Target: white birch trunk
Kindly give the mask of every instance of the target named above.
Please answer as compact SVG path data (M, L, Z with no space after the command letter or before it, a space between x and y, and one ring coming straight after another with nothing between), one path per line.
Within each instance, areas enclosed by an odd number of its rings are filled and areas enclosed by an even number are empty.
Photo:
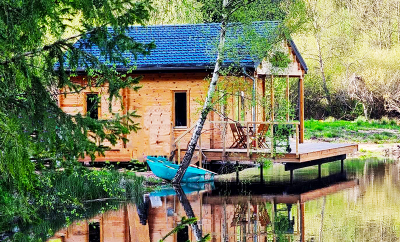
M194 129L194 131L188 146L188 148L184 156L181 164L175 176L172 180L172 184L176 184L180 183L188 167L189 166L195 150L195 148L199 138L208 114L212 108L212 98L215 92L216 87L219 77L219 72L221 68L222 59L222 55L225 41L226 29L226 15L224 15L221 25L220 36L218 51L217 57L213 74L208 90L207 96L202 110L199 118ZM223 7L226 8L228 0L224 0Z

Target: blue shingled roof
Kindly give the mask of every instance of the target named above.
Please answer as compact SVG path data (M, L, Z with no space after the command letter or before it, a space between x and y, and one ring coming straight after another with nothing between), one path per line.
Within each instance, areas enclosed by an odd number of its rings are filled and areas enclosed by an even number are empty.
M130 52L123 55L130 61L130 65L137 67L137 70L149 69L188 68L197 68L202 69L210 67L215 63L216 57L216 49L219 39L220 23L212 23L208 24L167 25L151 26L131 26L126 34L136 41L142 43L149 43L154 41L156 48L147 56L140 55L136 58ZM254 28L256 33L265 38L277 28L278 22L272 21L267 22L257 22L253 23ZM253 67L261 61L245 53L240 59L240 65L248 67ZM90 48L84 48L85 51L98 58L104 63L105 57L101 56L99 48L95 45ZM228 28L227 39L236 39L240 37L241 33L240 28ZM120 63L115 63L118 68L128 68ZM75 45L77 47L85 40L80 39ZM232 62L233 60L226 59L224 63ZM109 32L113 31L110 27ZM247 48L243 45L242 48Z

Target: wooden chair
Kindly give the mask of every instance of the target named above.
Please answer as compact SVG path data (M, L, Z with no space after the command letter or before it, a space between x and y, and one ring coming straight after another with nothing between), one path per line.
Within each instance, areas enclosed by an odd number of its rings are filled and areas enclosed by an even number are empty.
M234 141L230 147L231 148L245 148L247 147L246 142L245 143L247 137L244 133L243 131L243 127L239 124L240 125L239 127L234 123L229 123L233 136Z
M260 124L258 128L256 133L256 137L255 137L258 141L258 147L261 148L267 149L268 147L268 145L266 141L266 135L268 131L270 125L268 124Z

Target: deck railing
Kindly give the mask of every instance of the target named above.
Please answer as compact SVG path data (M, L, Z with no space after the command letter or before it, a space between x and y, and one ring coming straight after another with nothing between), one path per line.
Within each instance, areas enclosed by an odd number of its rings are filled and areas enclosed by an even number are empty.
M240 124L245 130L246 140L246 144L247 156L250 157L250 153L254 151L267 151L267 149L260 149L259 144L260 146L258 137L261 137L256 126L262 124L269 125L270 129L270 134L265 136L270 138L270 152L273 156L274 150L274 130L273 125L295 125L296 154L297 158L299 155L299 129L300 123L297 121L282 121L284 122L276 121L257 122L251 121L208 121L207 119L206 123L215 124L219 124L224 125L224 131L222 143L223 157L226 153L227 148L226 145L226 140L228 129L228 124L234 123L235 125ZM178 152L178 165L181 160L181 151L180 144L182 139L195 128L196 124L192 126L179 136L176 139L173 144L177 146ZM200 167L202 163L202 153L201 138L202 134L212 130L213 133L213 129L208 130L203 130L199 138L198 144L199 149Z

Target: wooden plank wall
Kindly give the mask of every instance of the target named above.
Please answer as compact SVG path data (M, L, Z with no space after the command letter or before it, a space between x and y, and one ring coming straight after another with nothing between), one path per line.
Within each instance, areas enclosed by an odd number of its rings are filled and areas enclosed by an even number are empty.
M133 159L143 160L146 155L160 155L165 156L170 154L173 142L178 136L188 129L174 128L174 92L179 91L186 91L188 103L188 128L192 126L197 120L201 106L198 101L204 100L206 96L208 83L204 80L208 73L204 72L181 72L179 73L145 73L140 83L142 87L138 92L129 89L121 91L124 104L129 111L136 110L141 117L136 119L141 128L136 134L134 132L127 136L129 142L124 146L121 142L117 145L113 147L111 152L107 152L105 158L99 157L99 161L109 160L112 161L123 161ZM87 88L79 94L70 94L60 97L60 105L62 110L70 114L86 114L86 94L93 92L101 94L101 105L99 117L103 119L111 118L111 114L108 109L108 102L107 85L100 88ZM210 148L210 132L206 132L202 138L202 146ZM125 113L121 110L119 101L112 104L112 112ZM84 84L85 76L79 76L72 79L75 83ZM181 142L181 147L185 149L191 135L187 135ZM210 129L210 125L206 125L204 129Z
M180 221L183 216L187 217L186 213L176 196L161 197L162 205L157 207L152 207L151 202L149 205L147 225L140 224L140 220L138 215L136 205L128 204L115 211L108 211L102 215L98 215L88 220L75 222L67 228L58 231L49 241L56 239L60 239L64 242L86 242L89 238L88 223L93 222L100 222L100 234L101 242L128 242L151 241L158 241L175 227ZM199 226L202 227L203 235L207 234L211 234L211 241L217 242L228 241L237 241L239 233L237 229L242 224L238 223L233 223L235 216L235 204L202 204L203 194L192 193L187 195L189 201L195 215L199 220ZM170 242L177 241L177 234L169 236L165 241ZM190 226L189 229L189 241L195 241L195 237ZM252 233L254 230L253 223L246 231ZM258 241L265 239L265 235L258 235ZM167 210L173 210L172 216L167 216ZM249 236L246 241L254 241L253 236ZM247 214L243 219L249 218ZM247 228L250 225L246 223Z

